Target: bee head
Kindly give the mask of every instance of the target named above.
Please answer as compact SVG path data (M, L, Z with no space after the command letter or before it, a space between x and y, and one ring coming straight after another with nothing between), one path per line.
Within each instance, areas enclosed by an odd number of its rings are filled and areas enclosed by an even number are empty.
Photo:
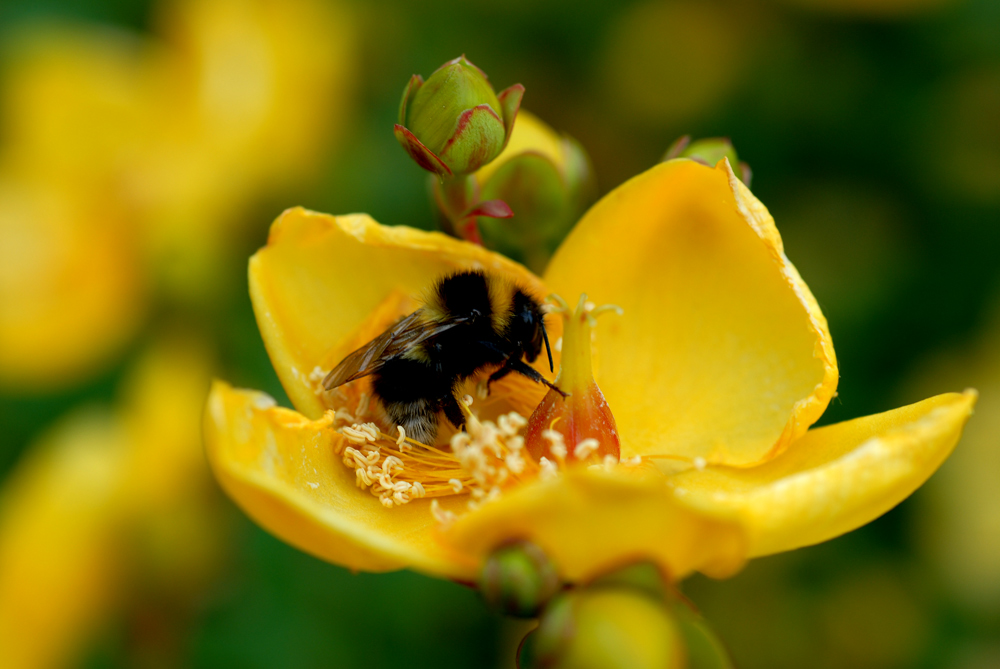
M547 352L549 348L544 325L544 314L538 302L521 292L517 290L512 304L513 312L510 324L510 337L518 345L529 362L534 362L540 354L544 343ZM551 352L549 351L550 368L551 366Z

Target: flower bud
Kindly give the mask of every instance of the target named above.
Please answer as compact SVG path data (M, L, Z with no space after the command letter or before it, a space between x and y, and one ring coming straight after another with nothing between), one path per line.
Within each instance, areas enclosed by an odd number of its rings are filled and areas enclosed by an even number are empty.
M509 220L480 220L480 231L486 246L524 263L540 274L548 259L596 195L593 169L586 153L579 143L569 137L560 135L532 115L522 111L507 146L497 159L474 174L480 186L483 199L503 199L517 215Z
M666 152L661 162L677 158L688 158L700 163L710 166L714 166L724 158L728 158L735 174L749 188L752 174L748 164L739 161L737 153L729 138L709 138L692 141L690 135L684 135L676 140Z
M713 631L685 597L678 592L659 566L651 562L640 561L602 575L589 584L588 588L633 588L666 605L681 636L686 653L688 669L733 669L728 652Z
M519 83L496 95L484 72L462 56L445 64L431 75L426 82L418 75L413 76L404 92L395 129L397 139L414 160L423 168L445 178L475 171L498 156L506 144L513 127L524 89Z
M558 597L543 613L538 628L526 637L519 651L518 664L523 669L544 667L554 669L670 669L686 667L684 646L678 627L664 604L635 588L581 588Z
M480 574L478 585L482 595L493 608L505 614L520 617L535 617L541 609L559 590L561 583L555 567L541 548L529 542L517 542L497 549L488 558Z

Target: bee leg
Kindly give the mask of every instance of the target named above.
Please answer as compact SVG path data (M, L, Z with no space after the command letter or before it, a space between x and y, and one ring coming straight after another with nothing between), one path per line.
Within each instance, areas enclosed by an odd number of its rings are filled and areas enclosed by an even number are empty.
M557 392L564 398L570 395L563 391L543 377L540 373L520 360L512 358L508 360L507 365L514 371L526 377L531 380L544 385Z
M458 430L462 430L465 425L465 417L456 399L453 394L449 394L440 400L440 408L444 413L446 417Z
M498 381L514 371L513 367L510 364L510 360L508 359L503 366L489 377L487 383L487 395L491 392L491 387L494 382Z

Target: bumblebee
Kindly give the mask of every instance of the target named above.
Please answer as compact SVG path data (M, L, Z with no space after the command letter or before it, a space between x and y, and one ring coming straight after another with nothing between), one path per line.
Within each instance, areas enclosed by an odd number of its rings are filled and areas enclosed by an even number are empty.
M563 393L523 360L535 362L544 343L552 371L552 356L544 324L544 313L541 304L524 290L504 279L479 271L466 271L442 277L426 294L422 307L402 318L376 338L344 358L323 380L326 391L362 377L373 375L372 388L390 422L404 427L407 436L425 443L432 443L437 433L440 412L457 428L462 429L465 421L456 396L459 384L466 379L495 366L487 386L513 372Z

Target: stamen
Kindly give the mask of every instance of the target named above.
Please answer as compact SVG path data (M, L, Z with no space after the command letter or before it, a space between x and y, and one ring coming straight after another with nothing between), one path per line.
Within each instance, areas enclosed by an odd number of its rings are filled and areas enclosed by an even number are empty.
M581 441L574 449L573 454L579 460L585 460L599 448L600 442L596 439L592 438L588 438ZM605 456L609 458L613 456Z
M456 520L456 516L453 512L441 509L439 501L435 499L431 503L431 512L437 521L442 524L449 524Z
M540 479L545 480L549 480L558 476L558 469L555 464L546 457L542 456L539 461L540 467Z
M570 311L568 303L559 295L554 293L547 296L546 300L550 301L551 303L546 305L548 308L548 313L554 314L565 313L569 313Z
M396 425L392 435L383 432L366 412L371 407L370 395L359 393L356 400L357 410L353 413L344 407L328 410L325 417L342 438L335 441L335 451L341 454L344 465L354 470L356 484L378 498L385 508L399 506L420 498L435 498L460 494L467 496L470 509L497 498L505 488L537 475L538 465L524 457L524 439L520 432L528 422L525 417L513 411L500 415L496 421L481 420L471 412L472 396L463 396L460 406L466 419L466 431L453 434L447 445L437 446L426 444L408 437L404 426ZM441 511L439 521L448 523L456 514Z

